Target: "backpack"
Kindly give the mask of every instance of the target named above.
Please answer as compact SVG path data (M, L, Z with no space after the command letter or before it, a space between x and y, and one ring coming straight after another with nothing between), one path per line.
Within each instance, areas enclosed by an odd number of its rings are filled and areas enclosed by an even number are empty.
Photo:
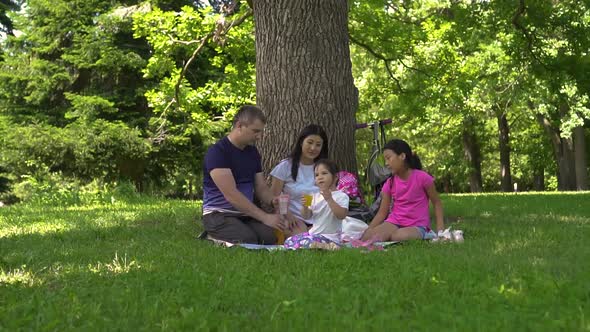
M364 200L362 197L357 177L354 174L347 171L341 171L337 173L338 179L337 189L347 194L350 199L350 203L355 204L365 204Z
M337 185L337 189L347 194L350 200L348 216L367 222L371 220L372 216L362 196L357 177L352 173L345 171L340 171L337 175L339 180Z

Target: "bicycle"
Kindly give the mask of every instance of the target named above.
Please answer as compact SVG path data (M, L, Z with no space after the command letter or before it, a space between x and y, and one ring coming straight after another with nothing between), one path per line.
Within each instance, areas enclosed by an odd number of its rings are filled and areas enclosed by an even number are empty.
M368 123L360 123L355 125L355 130L366 128L371 128L373 132L373 142L372 151L365 172L365 179L373 189L373 203L369 206L366 205L361 193L363 192L357 188L353 191L360 193L360 204L351 204L349 210L349 216L369 222L378 211L380 202L380 195L381 189L384 183L391 175L391 171L386 167L376 161L382 152L382 147L386 144L385 126L392 123L392 119L383 119Z

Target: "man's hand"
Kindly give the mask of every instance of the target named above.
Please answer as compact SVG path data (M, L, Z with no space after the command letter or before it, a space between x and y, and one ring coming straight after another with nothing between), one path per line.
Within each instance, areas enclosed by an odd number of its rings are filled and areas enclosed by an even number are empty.
M266 214L264 220L260 220L266 225L279 230L284 231L287 229L287 223L286 221L281 215L277 214Z
M272 208L276 211L278 211L279 201L279 196L274 196L271 201L270 203L271 203Z

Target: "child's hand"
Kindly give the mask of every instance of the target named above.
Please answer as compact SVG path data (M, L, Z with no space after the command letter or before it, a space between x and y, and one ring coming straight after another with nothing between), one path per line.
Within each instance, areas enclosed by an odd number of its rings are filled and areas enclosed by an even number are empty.
M307 208L306 204L306 200L304 196L302 196L300 200L301 204L304 208Z
M320 190L321 195L323 196L326 201L328 201L332 200L332 193L330 189L325 189L327 190Z

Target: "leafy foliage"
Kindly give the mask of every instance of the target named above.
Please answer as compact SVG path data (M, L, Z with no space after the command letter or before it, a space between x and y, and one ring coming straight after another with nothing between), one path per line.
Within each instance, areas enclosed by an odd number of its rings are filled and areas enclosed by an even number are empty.
M375 1L351 1L350 35L354 45L352 58L361 98L358 118L363 121L389 117L394 118L394 127L389 133L409 140L424 159L427 169L446 184L444 190L448 190L449 181L453 183L449 190L466 190L470 166L463 157L462 130L471 130L481 145L484 186L488 190L499 190L498 128L496 124L498 116L507 115L511 129L512 158L517 180L525 182L523 188L532 187L532 173L539 169L555 175L555 159L550 157L551 143L547 137L540 139L543 131L538 127L537 114L543 114L549 118L563 138L569 137L575 127L582 126L589 117L588 86L579 73L584 72L588 31L587 12L574 1L544 2L526 2L500 1L423 1L419 2ZM474 121L476 125L470 128L463 125Z
M228 29L227 33L215 34L217 44L212 44L218 23L233 12L214 13L210 7L191 1L158 1L153 5L136 1L128 2L124 5L96 0L61 1L31 0L21 13L13 13L19 34L3 41L8 56L0 64L0 113L4 122L1 152L2 164L17 182L25 176L39 177L47 171L73 180L110 182L127 179L133 181L140 190L171 191L177 193L192 194L196 192L195 183L199 181L204 147L227 128L226 113L242 103L254 103L254 63L252 22L246 21L243 27ZM189 67L182 67L195 50L195 40L208 35L203 48ZM210 121L219 116L221 121Z

